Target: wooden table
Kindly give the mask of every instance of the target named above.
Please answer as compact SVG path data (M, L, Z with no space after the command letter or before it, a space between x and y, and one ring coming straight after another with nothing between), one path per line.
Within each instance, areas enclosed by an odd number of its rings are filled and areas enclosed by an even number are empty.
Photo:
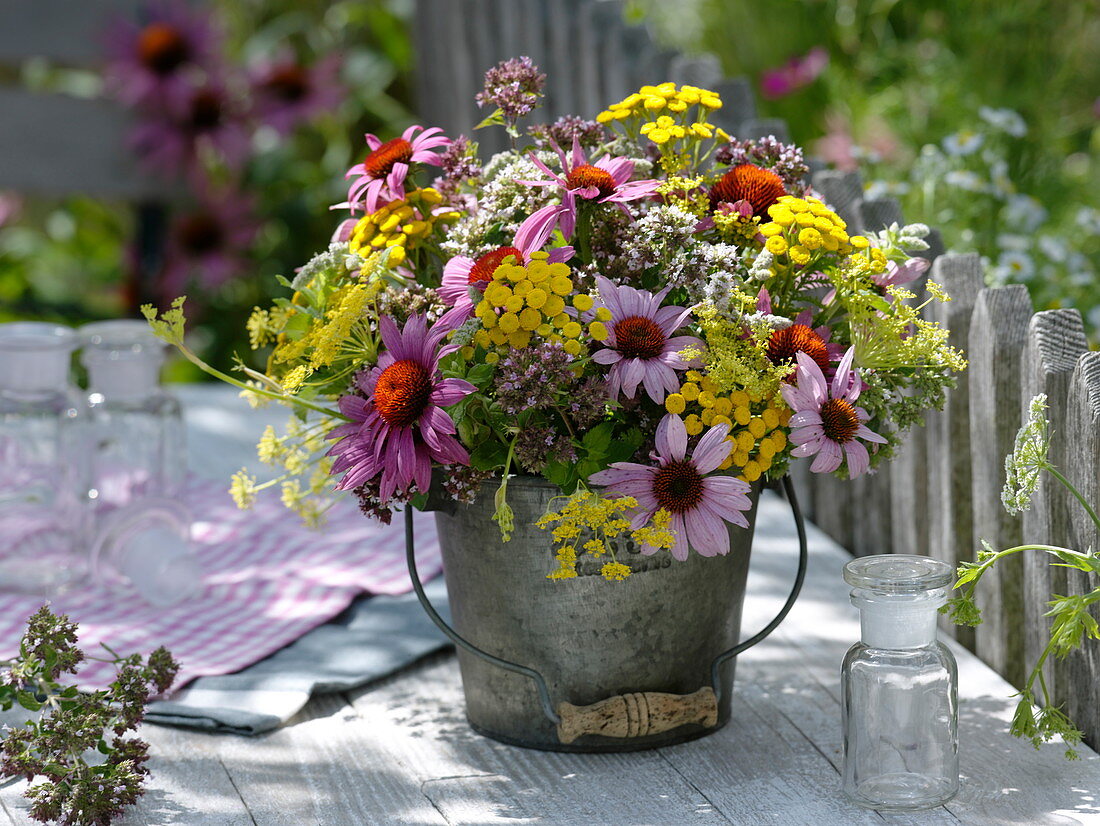
M119 822L133 826L251 824L359 826L379 824L561 824L621 826L700 824L910 824L1100 824L1100 756L1084 748L1080 762L1065 762L1057 745L1037 751L1007 734L1013 689L966 650L953 646L960 668L960 732L961 792L949 805L926 813L895 815L865 811L847 803L838 790L841 755L839 665L844 652L859 636L858 618L839 572L848 555L812 527L809 573L801 599L785 623L769 639L739 658L731 723L710 737L657 751L617 755L579 755L536 752L503 745L476 735L466 726L457 661L452 653L435 655L393 677L351 693L316 697L289 725L262 737L212 735L148 725L140 733L152 744L151 777L146 797ZM286 419L281 411L249 411L222 388L190 387L180 391L187 404L194 470L226 475L245 460L264 422ZM779 499L767 495L760 506L743 626L747 631L764 625L782 603L796 568L797 546L789 512ZM0 824L29 824L19 782L0 791Z

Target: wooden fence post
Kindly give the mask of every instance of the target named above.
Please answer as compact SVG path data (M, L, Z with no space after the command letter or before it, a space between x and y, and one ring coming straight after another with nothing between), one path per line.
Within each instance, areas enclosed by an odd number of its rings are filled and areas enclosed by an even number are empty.
M927 468L926 509L922 517L927 520L929 554L955 567L960 561L972 558L970 538L972 530L969 405L970 400L968 375L962 374L954 390L948 392L943 410L930 412L927 418ZM929 305L931 319L949 330L948 344L963 350L968 350L970 326L974 305L984 283L980 258L975 254L939 256L933 265L931 279L942 285L951 298L950 302ZM945 631L968 647L973 648L973 629L956 626L945 619L942 624Z
M1066 476L1095 509L1100 503L1100 352L1090 352L1080 356L1072 377L1068 403L1067 434L1070 448ZM1092 745L1100 745L1100 643L1088 640L1079 654L1071 654L1066 661L1066 676L1063 695L1070 716ZM1071 509L1076 549L1100 551L1100 533L1080 505ZM1081 595L1096 586L1098 577L1067 569L1067 590L1070 595ZM1100 607L1093 605L1093 616L1100 619Z
M1021 542L1020 518L1008 514L1001 505L1005 457L1011 450L1020 424L1021 388L1021 360L1033 307L1026 287L1021 284L982 290L976 302L970 330L969 367L973 519L972 548L975 553L984 539L995 549L1014 546ZM984 620L976 629L976 653L1015 686L1020 686L1025 673L1023 636L1023 559L1015 554L985 574L975 596Z
M1045 393L1048 399L1047 417L1051 427L1050 461L1064 473L1070 466L1070 442L1068 437L1067 422L1070 383L1078 358L1089 349L1078 310L1060 309L1039 312L1032 317L1021 366L1022 403L1021 418L1028 418L1030 401L1036 394ZM1063 594L1067 591L1065 568L1051 565L1052 558L1042 553L1027 553L1023 555L1024 579L1024 655L1029 668L1037 661L1049 638L1051 619L1044 616L1051 594ZM1044 474L1030 508L1022 514L1022 537L1025 542L1070 546L1074 544L1071 497L1059 483ZM1058 661L1048 660L1043 668L1048 687L1057 692L1065 670Z

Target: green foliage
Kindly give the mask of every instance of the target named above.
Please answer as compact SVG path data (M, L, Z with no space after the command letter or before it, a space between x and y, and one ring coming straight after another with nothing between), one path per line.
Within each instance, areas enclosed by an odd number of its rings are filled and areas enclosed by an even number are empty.
M0 663L0 710L7 711L17 704L37 716L18 727L6 729L0 748L0 777L44 777L43 781L29 787L25 794L32 801L30 816L42 822L60 821L71 826L104 826L142 795L149 746L139 739L124 736L138 726L151 695L168 691L180 667L163 646L143 660L138 654L123 657L105 647L119 674L108 690L83 693L58 681L63 674L71 672L87 657L77 646L77 626L64 615L55 615L45 605L30 617L17 657ZM90 761L85 755L94 750L102 756Z
M815 154L849 168L860 165L866 182L878 182L871 194L899 196L908 220L920 220L940 230L950 251L979 251L987 261L991 278L1027 284L1039 309L1075 306L1088 318L1094 340L1100 331L1100 235L1094 228L1100 203L1100 123L1094 109L1100 81L1100 62L1093 58L1100 27L1094 4L1074 1L1053 6L1043 0L899 3L894 0L775 0L765 8L745 0L685 0L671 5L653 0L631 0L631 16L651 23L668 45L687 51L708 51L718 56L728 77L748 75L757 90L763 73L819 46L829 53L829 66L816 81L782 98L759 102L761 116L785 118L797 143L812 146ZM1013 138L980 119L981 107L1016 110L1029 128L1026 138ZM970 131L985 133L983 149L963 158L947 156L944 139ZM1031 229L1014 222L1024 195L1045 211L1045 218ZM969 191L976 175L986 193ZM945 181L952 168L969 174Z
M1094 606L1100 603L1100 586L1085 594L1068 596L1052 595L1046 616L1051 618L1051 629L1047 644L1026 680L1010 729L1012 734L1029 740L1036 747L1059 736L1066 745L1067 760L1079 757L1072 747L1081 741L1082 734L1052 700L1043 675L1044 664L1051 654L1060 659L1083 646L1089 640L1100 641L1100 624L1093 615ZM1015 442L1015 450L1006 458L1006 467L1011 468L1003 497L1006 508L1010 513L1028 509L1031 496L1038 484L1038 474L1044 470L1064 486L1080 503L1096 526L1100 529L1100 518L1076 488L1051 465L1047 457L1049 425L1044 416L1046 396L1036 396L1031 403L1029 420L1021 427ZM1001 560L1014 554L1029 551L1045 552L1053 558L1049 564L1075 569L1087 574L1100 574L1100 557L1091 549L1085 552L1048 545L1023 545L996 552L984 539L975 562L963 562L957 570L956 595L940 610L958 624L973 626L980 624L981 616L974 597L982 576Z

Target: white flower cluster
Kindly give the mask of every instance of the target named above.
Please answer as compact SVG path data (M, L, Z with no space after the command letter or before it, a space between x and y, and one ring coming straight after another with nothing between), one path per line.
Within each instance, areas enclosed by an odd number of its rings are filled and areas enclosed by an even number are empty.
M1006 512L1015 515L1029 508L1031 499L1039 487L1042 470L1050 467L1047 457L1050 442L1048 422L1046 418L1047 398L1045 394L1040 394L1032 398L1029 407L1029 418L1017 433L1013 451L1006 457L1005 464L1006 479L1001 498Z
M312 258L300 269L291 283L293 289L298 290L312 281L318 274L325 273L341 276L359 269L364 263L363 259L355 254L349 254L347 242L334 242L324 251L319 253Z

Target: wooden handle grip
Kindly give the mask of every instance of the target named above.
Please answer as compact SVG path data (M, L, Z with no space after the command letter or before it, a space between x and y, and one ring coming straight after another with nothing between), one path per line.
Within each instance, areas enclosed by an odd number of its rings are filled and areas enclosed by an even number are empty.
M718 717L717 699L712 687L706 686L691 694L684 695L656 692L645 692L616 695L587 706L577 706L562 701L557 710L561 720L557 728L560 743L569 744L582 735L591 734L621 738L632 738L665 732L689 723L697 723L707 727L716 726Z

